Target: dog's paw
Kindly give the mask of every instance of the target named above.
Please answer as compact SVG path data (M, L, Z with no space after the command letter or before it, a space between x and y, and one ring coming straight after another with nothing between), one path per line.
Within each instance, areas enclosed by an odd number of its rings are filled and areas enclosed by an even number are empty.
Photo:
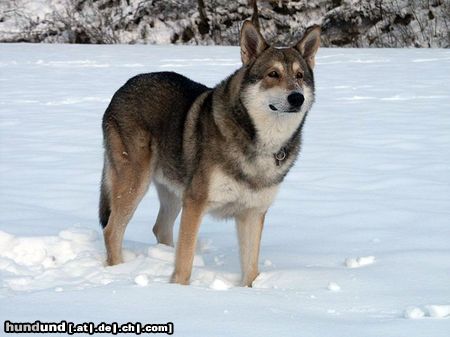
M183 285L189 285L189 278L191 277L183 277L179 275L181 274L174 272L171 277L170 282L171 283L173 283Z
M249 275L245 275L242 280L241 283L241 284L243 287L247 287L251 288L253 284L253 283L258 276L259 274L259 272L255 273L253 273Z

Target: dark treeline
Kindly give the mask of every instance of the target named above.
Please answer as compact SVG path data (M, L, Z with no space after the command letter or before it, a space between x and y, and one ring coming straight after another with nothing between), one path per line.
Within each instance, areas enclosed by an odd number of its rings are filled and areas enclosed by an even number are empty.
M37 14L29 10L30 0L14 0L0 4L0 41L14 42L21 41L31 42L68 43L156 43L236 45L239 27L243 20L250 18L258 25L265 36L274 43L285 45L293 42L310 24L320 24L323 30L322 45L334 47L450 47L450 1L438 0L300 0L283 1L261 0L256 2L252 0L98 0L49 0L47 10Z

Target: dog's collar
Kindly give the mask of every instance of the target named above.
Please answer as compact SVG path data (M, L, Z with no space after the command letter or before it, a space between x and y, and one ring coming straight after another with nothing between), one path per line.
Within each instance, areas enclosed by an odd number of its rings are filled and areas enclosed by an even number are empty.
M278 152L273 154L275 160L276 166L280 166L282 161L284 161L287 157L287 151L285 147L282 147Z

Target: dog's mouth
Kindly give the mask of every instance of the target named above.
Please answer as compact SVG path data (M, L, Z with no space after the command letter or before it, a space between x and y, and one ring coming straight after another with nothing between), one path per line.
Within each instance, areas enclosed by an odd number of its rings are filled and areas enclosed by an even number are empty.
M300 108L298 109L280 110L272 104L269 104L269 108L273 111L278 111L288 113L296 113L300 111Z

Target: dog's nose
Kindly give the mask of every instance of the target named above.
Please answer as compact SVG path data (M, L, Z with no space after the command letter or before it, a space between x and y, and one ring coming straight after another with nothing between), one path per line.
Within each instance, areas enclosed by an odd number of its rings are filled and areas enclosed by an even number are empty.
M304 101L304 95L298 92L294 92L290 94L289 94L287 98L288 101L291 106L298 108L302 105Z

